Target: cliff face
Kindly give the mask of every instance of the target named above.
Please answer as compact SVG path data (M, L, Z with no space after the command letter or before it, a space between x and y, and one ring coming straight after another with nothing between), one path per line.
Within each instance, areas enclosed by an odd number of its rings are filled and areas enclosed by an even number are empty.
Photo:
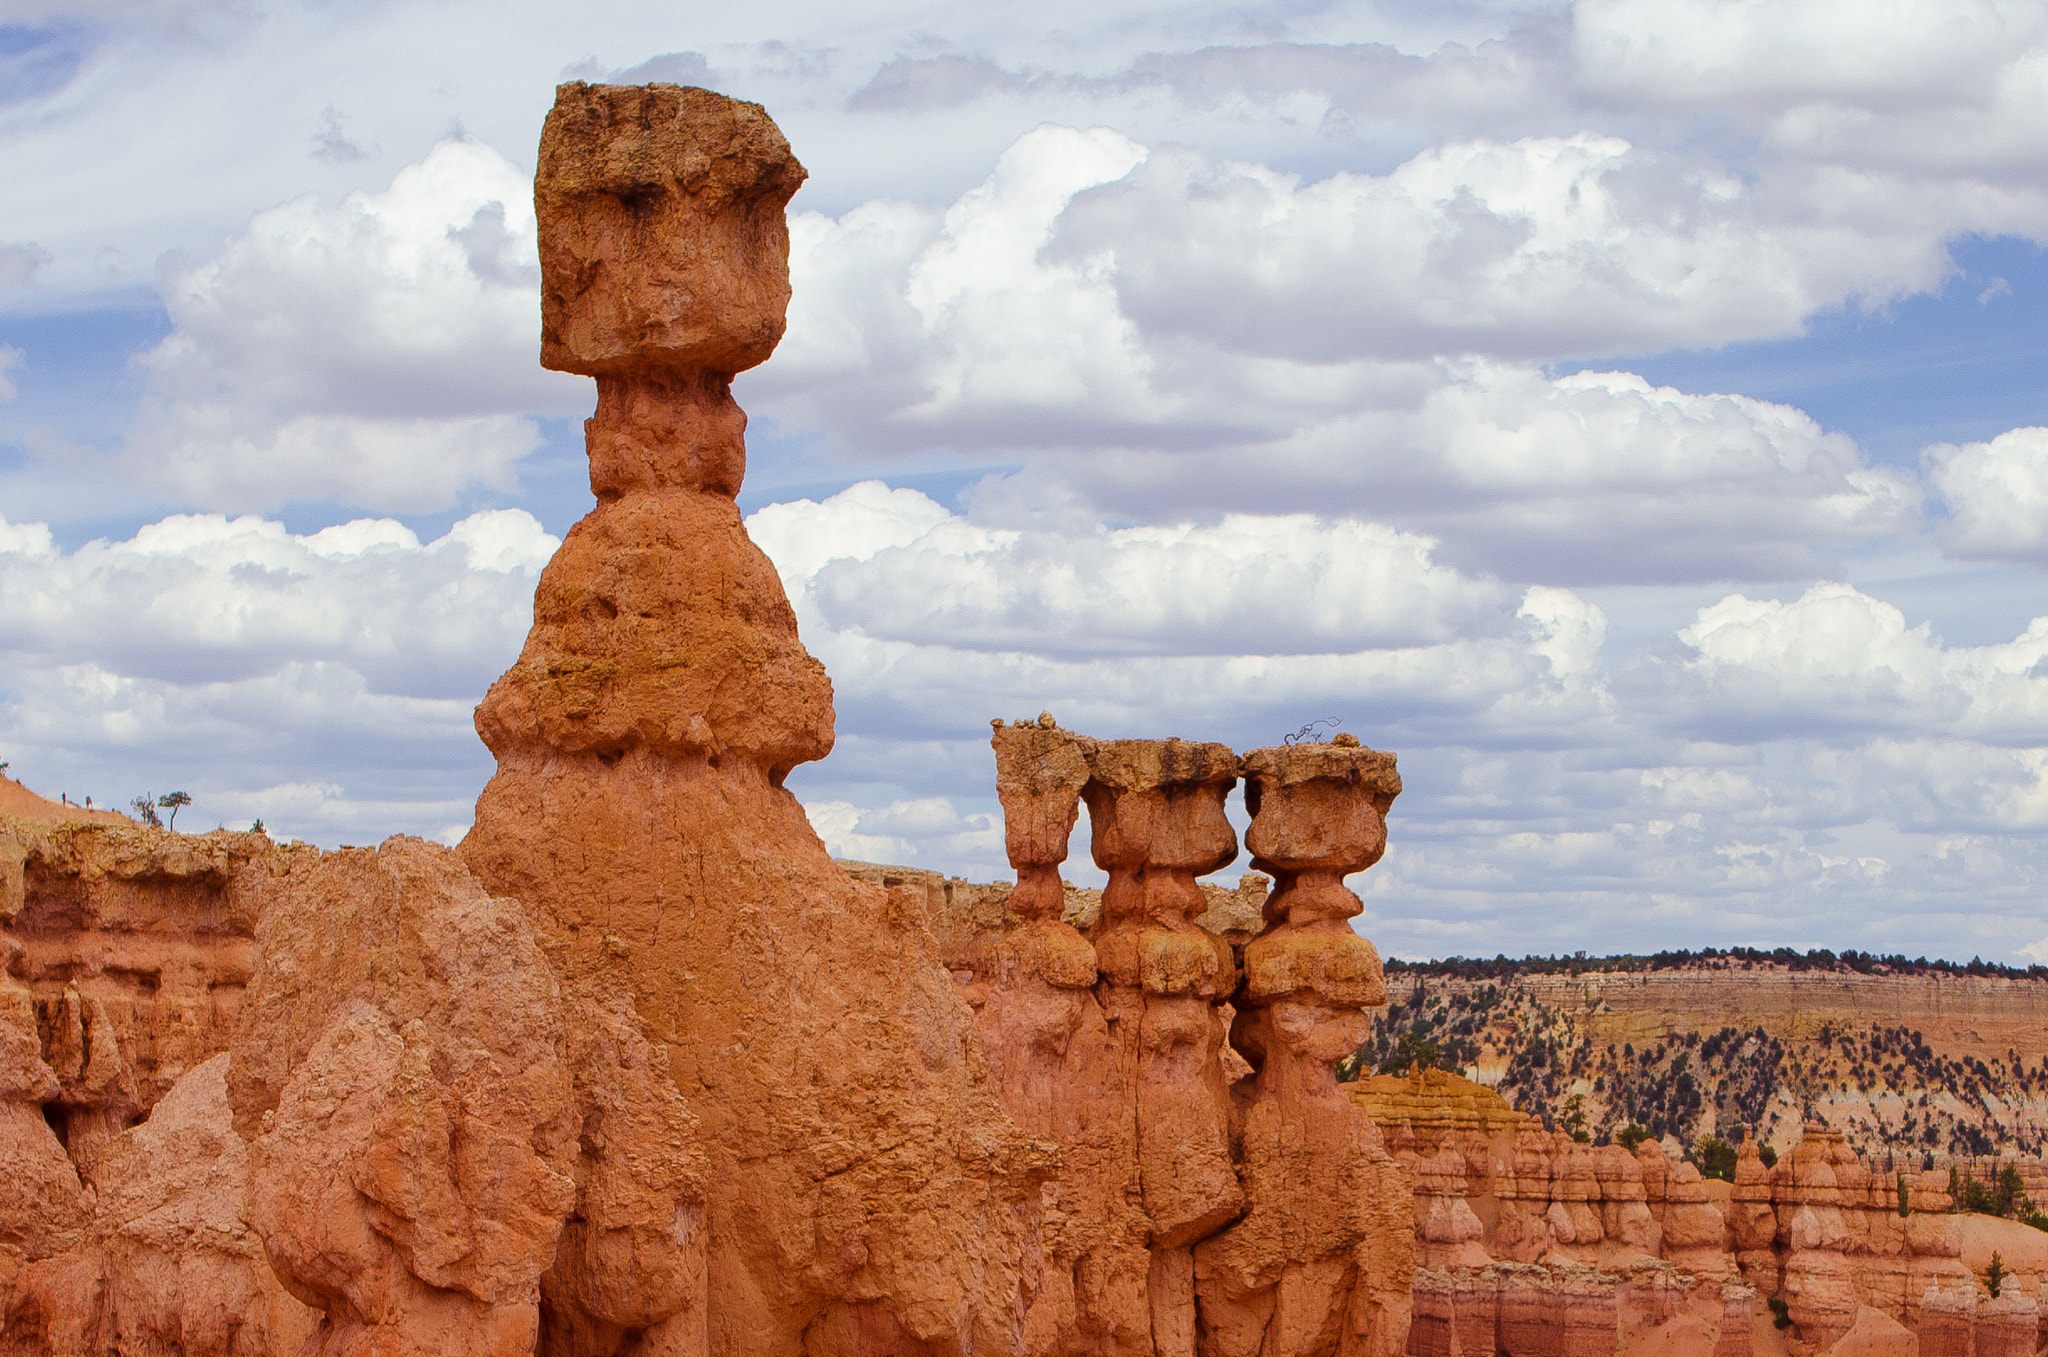
M160 1351L205 1354L293 1352L312 1331L318 1315L289 1294L266 1263L262 1241L245 1217L250 1147L231 1125L226 1096L227 1052L259 960L255 933L264 908L261 874L276 859L311 857L248 834L175 835L46 801L0 779L0 1354L35 1354Z
M1723 1357L1755 1351L1758 1332L1788 1344L1794 1353L1851 1352L1881 1336L1905 1352L2001 1352L2010 1331L2035 1344L2037 1259L2015 1248L2019 1274L1994 1302L1963 1260L1964 1219L1951 1214L1945 1173L1872 1170L1833 1132L1813 1124L1774 1166L1764 1165L1752 1140L1736 1164L1733 1183L1711 1181L1646 1142L1632 1152L1548 1132L1483 1086L1440 1070L1417 1069L1405 1076L1382 1075L1351 1085L1351 1096L1380 1123L1391 1151L1413 1175L1418 1258L1410 1352L1425 1354L1542 1350L1596 1357L1619 1351L1678 1352L1682 1340ZM1525 1349L1531 1315L1552 1328L1552 1348Z
M1424 965L1395 971L1388 1020L1360 1053L1360 1066L1405 1065L1424 1045L1434 1045L1441 1062L1500 1089L1516 1107L1556 1122L1581 1114L1592 1131L1616 1129L1632 1121L1687 1145L1703 1134L1733 1139L1746 1127L1783 1151L1811 1120L1841 1132L1860 1154L1944 1167L1955 1157L2000 1153L2039 1154L2048 1136L2048 980L1941 974L1869 974L1721 960L1662 970L1588 970L1580 974L1456 975Z

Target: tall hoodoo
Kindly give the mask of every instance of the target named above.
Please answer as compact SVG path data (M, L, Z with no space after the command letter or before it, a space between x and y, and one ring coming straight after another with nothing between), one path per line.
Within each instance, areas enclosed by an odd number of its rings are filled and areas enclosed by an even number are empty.
M1260 749L1243 758L1253 865L1272 874L1277 885L1266 906L1267 928L1246 947L1231 1042L1256 1069L1238 1136L1248 1209L1243 1220L1195 1250L1206 1349L1222 1357L1306 1357L1310 1354L1391 1352L1405 1334L1413 1236L1405 1227L1406 1179L1385 1151L1374 1120L1339 1091L1333 1065L1368 1035L1367 1009L1387 1002L1380 957L1348 924L1363 906L1342 879L1377 862L1387 843L1384 816L1401 787L1392 755L1344 742Z
M1023 922L993 947L988 994L977 1016L977 1029L1004 1106L1025 1133L1061 1147L1062 1171L1046 1186L1041 1266L1026 1318L1024 1347L1030 1357L1149 1356L1151 1321L1145 1293L1150 1261L1129 1089L1117 1086L1111 1029L1095 993L1099 972L1096 948L1062 914L1065 891L1058 875L1076 821L1095 741L1058 729L1047 715L1035 723L995 724L994 746L1009 858L1019 877L1009 907Z
M526 649L478 709L477 728L499 762L462 853L492 893L522 902L568 995L624 995L697 1123L707 1161L703 1226L710 1352L722 1354L997 1353L1015 1350L1041 1163L1001 1111L974 1043L971 1023L915 906L852 879L831 861L782 778L832 747L831 685L801 644L775 569L747 537L734 498L744 473L744 416L729 394L731 376L766 359L781 336L789 291L784 207L805 173L760 107L692 88L563 85L543 133L536 189L543 281L544 364L597 378L600 404L586 428L597 509L573 528L541 580Z
M1111 1086L1135 1123L1138 1174L1151 1243L1147 1289L1154 1348L1160 1357L1192 1357L1196 1344L1193 1245L1239 1214L1244 1202L1230 1152L1228 1092L1220 1055L1225 1036L1216 1009L1235 989L1236 965L1228 945L1191 922L1207 907L1195 879L1234 859L1238 842L1224 811L1225 797L1237 780L1237 756L1226 745L1175 740L1116 740L1096 745L1084 794L1091 819L1091 855L1108 876L1097 943L1103 977L1098 992L1111 1034Z

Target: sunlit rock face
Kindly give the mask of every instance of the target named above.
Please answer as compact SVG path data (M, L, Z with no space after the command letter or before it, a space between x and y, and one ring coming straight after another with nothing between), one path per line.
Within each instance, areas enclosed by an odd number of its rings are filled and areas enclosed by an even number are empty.
M543 363L597 378L600 404L587 429L596 510L573 528L541 579L526 649L478 709L477 728L499 761L462 854L491 894L518 900L571 1002L619 1006L654 1044L653 1068L689 1109L702 1155L703 1344L727 1354L1001 1352L1015 1349L1035 1242L1040 1178L1050 1163L1004 1114L963 1005L921 915L834 865L782 779L832 748L832 687L803 645L774 567L746 535L734 498L744 477L744 416L730 396L730 378L773 352L789 295L784 207L805 173L760 107L678 86L608 87L565 84L543 132L536 189L543 282ZM585 1296L608 1284L602 1258L590 1258L573 1305L628 1331ZM613 1227L587 1182L579 1229L592 1241Z

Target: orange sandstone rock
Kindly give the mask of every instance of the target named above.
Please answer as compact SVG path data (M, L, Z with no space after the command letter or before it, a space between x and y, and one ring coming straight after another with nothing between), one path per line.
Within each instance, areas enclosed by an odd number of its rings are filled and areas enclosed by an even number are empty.
M1245 946L1245 969L1231 1040L1253 1068L1238 1136L1248 1208L1244 1219L1195 1251L1204 1332L1218 1357L1279 1357L1388 1344L1407 1324L1408 1259L1382 1272L1360 1249L1378 1237L1412 1238L1398 1192L1406 1177L1390 1159L1371 1116L1339 1092L1333 1065L1368 1033L1367 1008L1386 1002L1379 956L1348 924L1363 906L1342 879L1377 862L1386 844L1384 815L1400 788L1392 756L1353 743L1256 750L1243 758L1254 865L1273 875L1276 886L1266 905L1267 929Z
M543 574L525 651L478 708L477 727L499 761L462 854L492 894L519 900L572 1005L610 1014L654 1043L637 1077L680 1096L706 1160L701 1219L678 1228L703 1241L708 1351L723 1354L1010 1352L1018 1346L1044 1159L1003 1113L963 1004L916 907L834 865L782 778L832 747L831 685L800 642L774 567L747 538L733 497L744 473L743 416L730 397L730 376L765 359L781 334L788 288L783 207L804 173L760 108L698 90L564 85L543 133L537 184L546 366L597 376L600 407L587 428L597 509L575 527ZM652 1258L636 1244L550 1275L588 1307L602 1304L610 1257ZM569 1352L611 1352L609 1333L585 1326ZM577 1213L598 1211L602 1195L591 1177L580 1179ZM614 1327L646 1351L678 1350ZM629 1158L611 1181L621 1190L635 1170Z
M281 864L259 930L262 962L246 1003L228 1082L236 1128L252 1145L249 1215L279 1276L296 1296L325 1312L317 1350L335 1354L519 1353L531 1350L538 1334L540 1286L575 1198L578 1121L555 980L518 909L486 895L450 849L396 838L377 850L352 850Z
M1043 1188L1042 1259L1023 1331L1029 1354L1151 1353L1150 1258L1132 1091L1113 1079L1120 1064L1098 994L1095 947L1063 917L1066 893L1058 875L1078 813L1094 741L1060 730L1047 715L1032 725L995 726L993 738L1009 855L1019 877L1008 901L1021 923L992 945L985 1001L977 1014L977 1029L1005 1108L1024 1132L1060 1147L1063 1170Z

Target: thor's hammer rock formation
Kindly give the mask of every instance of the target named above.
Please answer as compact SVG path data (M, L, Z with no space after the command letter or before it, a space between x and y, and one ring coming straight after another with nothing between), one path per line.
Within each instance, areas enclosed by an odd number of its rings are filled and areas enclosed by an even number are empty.
M766 360L781 336L789 293L784 206L806 174L760 107L678 86L613 87L565 84L543 130L536 190L542 269L544 364L597 378L599 405L587 428L596 510L574 527L541 578L525 651L479 707L477 728L499 762L462 853L491 893L522 901L569 995L625 995L700 1129L710 1351L717 1354L992 1353L1013 1350L1041 1177L1051 1163L1006 1117L924 919L836 867L782 780L794 766L827 754L833 741L830 681L804 649L774 567L746 535L734 497L744 476L744 416L729 394L732 375Z

